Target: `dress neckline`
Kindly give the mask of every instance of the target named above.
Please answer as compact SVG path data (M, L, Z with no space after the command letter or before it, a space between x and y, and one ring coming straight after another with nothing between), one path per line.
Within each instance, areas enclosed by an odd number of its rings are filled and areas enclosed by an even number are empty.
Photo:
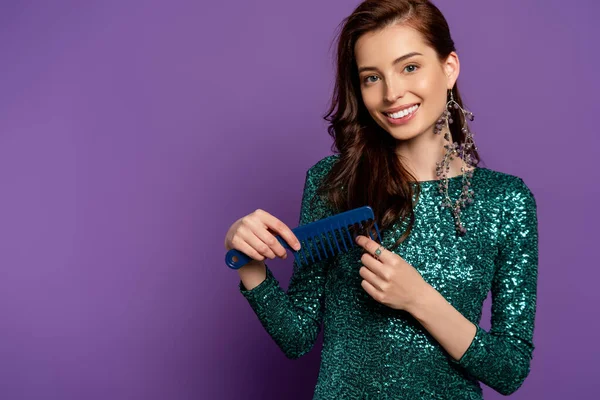
M414 181L409 182L413 184L426 185L430 185L439 183L442 179L432 179L434 180ZM462 180L462 174L460 174L453 177L448 178L449 183L455 181ZM481 167L475 167L473 170L473 177L472 179L477 175L479 170L483 168Z

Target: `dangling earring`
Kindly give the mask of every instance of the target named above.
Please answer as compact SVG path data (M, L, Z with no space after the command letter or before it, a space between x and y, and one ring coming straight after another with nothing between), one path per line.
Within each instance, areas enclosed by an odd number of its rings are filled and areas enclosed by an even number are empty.
M467 171L467 167L475 166L478 160L474 157L474 153L477 149L474 143L472 134L470 131L466 120L474 121L474 117L473 113L462 108L454 99L452 90L449 90L449 98L442 116L438 120L434 129L434 134L440 134L444 125L448 129L444 136L445 140L449 143L444 145L446 152L441 162L436 163L436 174L440 180L439 187L439 193L443 195L441 207L450 209L455 221L456 232L461 236L466 235L466 229L462 224L460 216L462 208L473 202L474 192L471 186L471 181L473 174L473 170ZM455 156L460 157L464 163L461 168L462 174L462 191L457 201L453 204L449 197L448 190L448 179L447 174L450 168L450 162ZM465 135L465 141L461 144L452 141L450 126L454 121L451 114L451 109L460 111L463 115L463 122L462 131Z

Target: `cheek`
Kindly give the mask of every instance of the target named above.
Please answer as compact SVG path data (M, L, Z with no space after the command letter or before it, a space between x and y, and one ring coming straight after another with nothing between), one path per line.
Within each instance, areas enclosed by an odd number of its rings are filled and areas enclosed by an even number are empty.
M423 79L418 82L417 89L420 97L424 99L426 103L426 106L424 110L431 118L437 120L444 111L446 102L446 90L443 82L441 82L435 79Z
M415 82L415 90L419 95L421 97L434 103L439 99L440 93L441 84L434 78L430 76L423 76Z

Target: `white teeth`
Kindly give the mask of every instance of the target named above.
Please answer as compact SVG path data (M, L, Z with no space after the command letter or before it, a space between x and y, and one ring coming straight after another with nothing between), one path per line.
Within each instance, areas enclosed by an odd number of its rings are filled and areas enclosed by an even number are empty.
M391 114L387 113L385 114L392 118L397 119L402 118L412 113L418 109L419 105L418 104L409 108L396 113Z

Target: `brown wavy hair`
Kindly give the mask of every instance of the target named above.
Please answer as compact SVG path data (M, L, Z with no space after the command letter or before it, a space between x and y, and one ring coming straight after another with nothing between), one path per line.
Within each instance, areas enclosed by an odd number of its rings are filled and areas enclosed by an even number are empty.
M320 185L318 193L326 198L337 212L368 205L372 207L380 230L388 229L398 220L406 224L405 231L393 247L396 247L407 238L414 224L413 193L417 201L421 187L410 184L416 180L405 167L395 151L395 139L372 119L362 100L359 77L354 52L355 43L363 34L400 23L419 31L426 43L436 51L440 62L446 59L455 48L446 19L437 7L428 0L365 0L357 7L352 14L343 20L337 40L336 79L330 107L323 117L329 124L327 131L334 140L332 151L341 155ZM451 118L456 122L450 125L451 137L454 142L463 143L466 137L461 128L465 118L459 110L451 109ZM455 101L463 108L463 103L456 83L452 90ZM479 155L474 150L473 158L479 161ZM372 230L372 222L367 228Z

